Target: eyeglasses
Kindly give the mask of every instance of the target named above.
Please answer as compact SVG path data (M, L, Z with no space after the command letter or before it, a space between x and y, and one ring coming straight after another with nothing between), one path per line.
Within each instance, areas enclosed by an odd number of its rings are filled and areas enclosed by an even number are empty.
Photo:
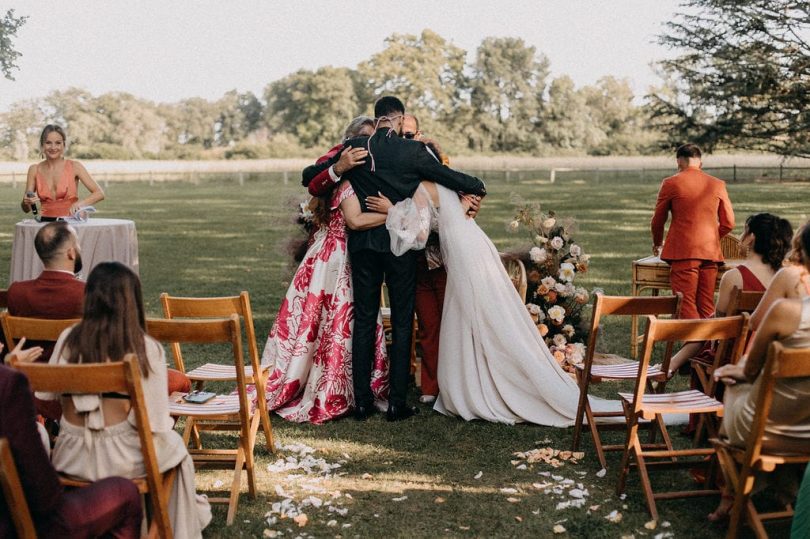
M412 133L408 132L409 133L403 133L402 137L408 139L414 139L416 135L416 133Z

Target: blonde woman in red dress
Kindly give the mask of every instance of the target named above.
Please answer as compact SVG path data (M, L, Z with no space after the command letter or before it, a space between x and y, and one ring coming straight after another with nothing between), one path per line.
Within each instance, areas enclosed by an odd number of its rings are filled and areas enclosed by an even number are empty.
M20 206L25 213L30 212L34 204L39 204L42 218L49 221L71 216L84 207L91 206L105 199L104 192L92 178L83 165L77 161L65 159L66 137L64 130L58 125L48 124L43 130L40 137L41 150L45 158L42 162L32 165L28 171L25 193ZM79 199L78 186L80 182L90 193L85 199Z

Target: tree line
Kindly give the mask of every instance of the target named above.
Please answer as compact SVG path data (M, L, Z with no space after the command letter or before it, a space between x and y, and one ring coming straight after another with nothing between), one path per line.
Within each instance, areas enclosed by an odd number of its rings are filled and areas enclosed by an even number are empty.
M648 113L636 104L628 81L606 76L594 85L577 88L568 76L549 79L549 60L518 38L488 37L481 42L471 63L466 62L467 52L431 30L425 30L419 35L395 34L386 39L385 48L353 69L327 66L313 70L301 69L267 85L262 95L233 90L214 101L193 97L174 103L157 103L118 91L95 96L79 87L54 92L44 97L15 102L0 117L0 158L25 160L37 157L39 131L45 123L59 123L68 130L70 154L78 158L145 159L176 158L258 158L313 154L312 149L327 149L340 140L346 122L358 114L371 114L374 99L383 94L396 94L419 119L423 131L438 139L452 153L510 152L538 155L546 153L632 154L653 150L656 137L648 127Z
M386 39L384 49L352 69L329 66L300 70L267 85L261 95L233 90L214 101L194 97L174 103L156 103L117 91L96 96L77 88L54 92L44 97L16 102L0 118L0 158L26 160L38 155L38 133L44 123L55 122L68 128L72 155L81 158L259 158L311 155L338 142L348 120L359 114L371 115L372 102L382 94L396 94L419 119L424 132L440 141L449 153L583 154L600 155L654 153L692 140L710 151L721 149L765 151L787 156L810 157L810 8L808 0L684 0L659 37L660 44L678 51L678 56L657 63L663 82L638 104L628 81L606 75L595 84L577 87L568 76L549 77L549 59L519 38L491 37L483 39L469 63L467 52L431 30L424 30L421 35L395 34ZM10 9L0 21L0 72L11 80L19 55L12 40L25 20Z

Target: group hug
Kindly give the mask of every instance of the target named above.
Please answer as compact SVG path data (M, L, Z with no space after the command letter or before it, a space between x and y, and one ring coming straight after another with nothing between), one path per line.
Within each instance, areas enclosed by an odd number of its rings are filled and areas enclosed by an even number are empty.
M406 420L420 412L408 397L415 316L421 345L420 402L447 416L509 424L524 423L555 427L582 426L584 398L592 418L623 424L627 410L619 400L595 398L555 360L502 263L500 253L475 221L487 193L483 180L452 169L438 141L425 137L399 98L384 95L374 103L374 118L362 116L350 120L342 140L302 173L316 227L275 318L260 359L269 372L262 386L268 408L289 421L319 423L351 416L359 422L381 413L390 422ZM175 537L198 537L211 519L209 502L195 491L193 461L168 412L166 394L191 391L188 377L167 367L163 346L148 334L139 276L122 264L107 261L93 268L84 284L73 277L83 265L77 234L65 219L105 196L80 163L64 159L66 137L61 128L49 125L41 140L45 161L31 167L21 207L49 218L36 237L36 251L46 270L34 281L14 282L6 293L9 315L81 320L64 331L55 344L21 342L7 355L5 363L47 361L53 364L100 363L136 356L161 469L179 468L170 495L169 512ZM804 223L794 235L790 222L765 211L747 216L741 240L745 260L723 274L715 303L716 279L724 258L719 243L735 226L734 210L723 182L703 172L700 149L687 143L676 150L678 173L662 182L651 223L653 252L670 266L671 287L679 302L679 319L708 319L725 317L735 289L764 293L749 322L752 333L740 362L719 367L710 374L726 391L717 393L726 403L719 434L736 447L748 444L768 348L775 340L787 348L810 348L810 223ZM0 364L0 438L8 438L26 493L34 493L38 529L42 535L138 537L143 516L137 488L115 476L131 478L144 474L136 424L125 394L82 395L32 394L23 374ZM810 376L777 380L762 446L770 451L807 453L810 442ZM694 376L694 358L710 358L718 349L712 341L685 342L668 363L662 382L681 372ZM805 468L786 467L777 485L785 499L794 499ZM720 503L709 519L726 519L732 505L732 479L726 478ZM55 471L94 483L91 487L64 492ZM0 502L0 538L12 535L10 507ZM60 426L51 454L49 436L35 420L37 414ZM386 342L380 305L385 294L390 305L390 346ZM81 182L91 195L81 202L77 194ZM41 302L42 293L59 301Z

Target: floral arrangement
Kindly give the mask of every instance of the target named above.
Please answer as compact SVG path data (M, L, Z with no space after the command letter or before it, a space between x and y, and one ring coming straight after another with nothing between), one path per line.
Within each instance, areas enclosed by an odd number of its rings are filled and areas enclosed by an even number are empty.
M573 235L576 229L573 219L560 219L553 211L543 212L539 204L527 204L521 200L513 201L516 205L516 214L508 224L508 230L512 233L522 233L528 235L532 247L515 254L526 265L527 279L527 308L544 340L557 361L565 370L572 372L575 365L581 364L585 356L586 329L583 323L583 310L589 302L591 293L585 288L573 284L578 273L587 273L590 257L574 240Z

